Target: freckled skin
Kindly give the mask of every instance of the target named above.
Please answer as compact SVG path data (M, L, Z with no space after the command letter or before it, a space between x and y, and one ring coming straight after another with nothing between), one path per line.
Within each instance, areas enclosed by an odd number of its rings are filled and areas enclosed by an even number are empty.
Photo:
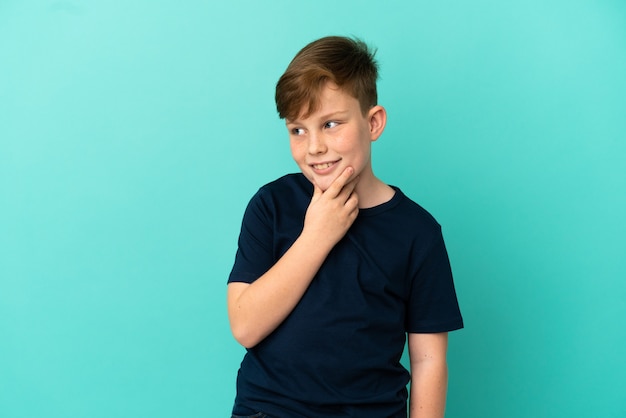
M293 121L287 121L292 157L306 177L323 191L327 190L330 185L347 167L354 167L354 177L359 177L356 191L360 199L379 194L381 190L388 192L385 185L373 175L371 163L371 143L379 137L384 127L385 118L384 109L380 106L375 106L364 115L361 110L358 100L331 83L327 83L322 90L320 97L320 108L305 119L299 118ZM331 163L327 165L314 166L320 163ZM383 117L381 125L379 116L382 112Z

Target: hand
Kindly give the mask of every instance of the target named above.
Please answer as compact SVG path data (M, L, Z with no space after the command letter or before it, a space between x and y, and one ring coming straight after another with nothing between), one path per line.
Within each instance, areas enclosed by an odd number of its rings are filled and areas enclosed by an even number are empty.
M351 167L347 167L333 182L326 191L322 191L314 182L314 192L305 216L303 234L310 234L316 244L329 245L329 249L333 247L345 234L356 219L358 212L358 197L355 191L358 177L350 179L355 170Z

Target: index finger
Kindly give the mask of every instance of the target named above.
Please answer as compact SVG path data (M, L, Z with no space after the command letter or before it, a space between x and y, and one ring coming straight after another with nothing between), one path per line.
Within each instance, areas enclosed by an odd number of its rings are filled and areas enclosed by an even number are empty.
M331 197L336 197L340 193L343 188L350 180L354 172L354 167L346 167L342 173L333 181L326 191L326 193L330 192Z

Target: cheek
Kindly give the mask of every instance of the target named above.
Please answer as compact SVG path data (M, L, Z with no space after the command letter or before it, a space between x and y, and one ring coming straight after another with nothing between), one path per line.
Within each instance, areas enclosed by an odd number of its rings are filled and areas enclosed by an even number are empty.
M302 146L298 144L291 140L290 144L290 148L292 157L295 161L299 161L302 157L303 156L302 151Z
M369 159L370 143L362 139L351 139L353 140L338 142L337 145L336 150L340 153L357 161L365 161Z

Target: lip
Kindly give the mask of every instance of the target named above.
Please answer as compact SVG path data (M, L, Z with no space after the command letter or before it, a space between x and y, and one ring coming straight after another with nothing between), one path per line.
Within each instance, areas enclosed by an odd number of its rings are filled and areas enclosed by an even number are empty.
M309 164L309 167L317 174L323 175L332 172L337 166L341 159L330 161L324 161L312 163Z

